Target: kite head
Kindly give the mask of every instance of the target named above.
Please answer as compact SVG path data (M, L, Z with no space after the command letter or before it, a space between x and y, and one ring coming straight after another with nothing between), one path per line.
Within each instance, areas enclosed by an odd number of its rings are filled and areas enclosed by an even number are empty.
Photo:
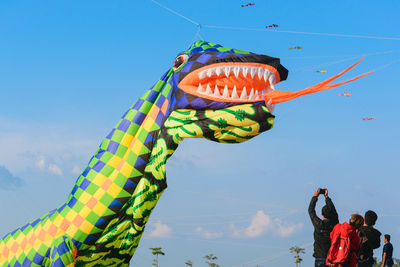
M197 41L190 49L178 55L175 60L173 68L174 74L174 81L177 88L176 95L177 99L177 103L180 108L186 104L186 107L200 109L210 108L217 109L238 105L247 104L259 104L266 101L264 95L275 89L274 85L287 78L288 72L280 63L279 58L272 57L224 47L214 43L209 43L202 41ZM273 105L264 104L272 111Z
M280 59L272 57L229 48L213 43L197 41L186 51L176 56L171 72L172 78L169 83L172 87L171 105L171 112L185 110L185 115L172 113L187 122L195 121L201 128L202 135L197 135L192 137L203 137L220 142L243 142L271 128L274 117L271 113L275 105L265 102L265 95L269 92L274 90L274 85L287 78L288 72L280 63Z

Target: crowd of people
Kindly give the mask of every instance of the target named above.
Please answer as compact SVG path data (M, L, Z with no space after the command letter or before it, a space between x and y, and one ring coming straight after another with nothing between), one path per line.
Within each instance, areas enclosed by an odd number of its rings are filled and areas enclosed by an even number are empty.
M315 267L372 267L375 263L373 255L373 250L379 248L381 244L381 234L374 226L378 218L377 214L373 210L368 210L363 217L358 214L352 214L348 222L339 223L338 214L332 201L328 194L328 190L319 188L313 195L308 210L314 229L314 249ZM390 235L385 233L383 241L384 243L382 254L382 263L380 267L389 267L393 266L393 247L390 241ZM315 211L316 204L320 195L324 195L326 204L322 207L322 219L318 217Z

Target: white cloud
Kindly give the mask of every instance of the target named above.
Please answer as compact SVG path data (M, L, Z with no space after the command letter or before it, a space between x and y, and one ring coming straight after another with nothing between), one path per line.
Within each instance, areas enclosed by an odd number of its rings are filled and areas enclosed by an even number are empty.
M233 224L230 225L229 228L232 232L232 237L245 238L254 238L259 237L269 232L275 235L282 237L287 237L293 234L299 230L303 228L303 223L299 223L295 224L291 223L285 223L278 219L273 219L262 211L260 209L252 219L249 226L245 228L238 228Z
M263 211L258 211L254 217L253 217L250 225L245 231L245 235L248 237L257 237L261 235L266 232L271 223L271 220L269 216L263 213Z
M303 229L301 228L305 225L303 223L291 224L284 225L279 219L275 219L274 222L274 227L276 230L275 232L278 236L283 237L287 237L293 234L298 230Z
M73 173L71 174L80 175L82 172L82 168L77 166L78 165L74 165L71 172Z
M0 146L2 149L0 152L0 163L15 171L20 175L29 174L34 173L26 179L44 178L48 176L38 173L43 172L62 175L63 170L72 170L75 165L80 166L86 163L97 147L99 139L106 133L100 135L92 131L71 131L72 128L67 125L61 124L51 124L39 122L23 121L25 120L17 121L5 118L0 115ZM95 138L92 136L100 136Z
M35 164L40 170L43 170L45 167L45 159L43 157L39 157Z
M48 171L56 175L60 176L64 175L63 174L62 170L58 166L54 164L50 164L48 167Z
M161 221L156 222L151 225L155 228L149 233L148 237L151 238L167 238L171 237L172 233L172 231L170 227L169 227L165 224L161 223Z
M202 228L203 227L199 227L195 230L197 234L204 238L209 239L219 238L222 237L223 233L221 232L209 232L209 231Z

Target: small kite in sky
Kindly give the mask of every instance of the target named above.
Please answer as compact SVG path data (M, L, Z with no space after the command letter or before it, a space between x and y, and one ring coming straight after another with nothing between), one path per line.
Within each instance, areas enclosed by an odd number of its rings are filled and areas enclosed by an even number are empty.
M342 94L339 94L339 96L348 96L346 97L351 96L351 93L346 92Z
M303 48L299 46L295 46L288 49L291 49L289 50L296 49L301 49Z
M265 27L266 28L276 28L280 26L276 24L272 24Z
M370 117L366 117L362 119L366 121L367 121L375 119L376 118Z
M254 5L256 4L254 3L247 3L249 4L241 5L241 7L255 6Z
M326 73L327 71L322 69L320 70L315 71L315 72L320 73Z

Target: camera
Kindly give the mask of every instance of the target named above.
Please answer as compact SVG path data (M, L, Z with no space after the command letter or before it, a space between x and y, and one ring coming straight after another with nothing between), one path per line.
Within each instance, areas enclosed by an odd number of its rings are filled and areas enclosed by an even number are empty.
M319 194L320 194L324 195L326 191L325 189L321 189L320 187L319 191L320 189Z

